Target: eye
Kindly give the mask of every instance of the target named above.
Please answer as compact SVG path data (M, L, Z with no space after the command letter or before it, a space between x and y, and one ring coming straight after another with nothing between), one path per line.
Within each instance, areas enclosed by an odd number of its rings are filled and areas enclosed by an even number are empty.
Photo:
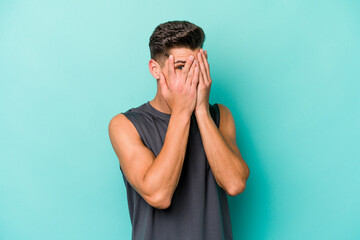
M184 66L185 65L180 65L175 68L181 70L182 70L182 69Z

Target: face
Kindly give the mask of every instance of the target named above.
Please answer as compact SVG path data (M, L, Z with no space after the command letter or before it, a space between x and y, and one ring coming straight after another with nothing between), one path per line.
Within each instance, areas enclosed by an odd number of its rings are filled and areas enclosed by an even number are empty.
M194 49L196 50L191 50L190 48L186 48L180 47L182 48L173 48L169 51L169 55L173 55L174 57L174 62L175 72L177 75L181 74L182 69L185 65L186 61L190 55L194 55L194 59L197 59L197 54L200 50L200 48ZM158 64L156 64L156 69L155 71L155 66L153 62L153 68L149 65L152 75L157 79L159 78L158 71L161 71L165 76L166 80L168 80L168 58L164 58L164 62L162 67Z
M199 52L200 48L198 48L194 50L192 50L188 48L174 48L169 51L169 55L173 55L174 57L174 65L176 74L181 74L181 72L183 68L185 65L186 61L190 55L194 56L195 59L197 59L197 53ZM166 58L165 63L161 70L164 74L167 80L168 72L168 58Z

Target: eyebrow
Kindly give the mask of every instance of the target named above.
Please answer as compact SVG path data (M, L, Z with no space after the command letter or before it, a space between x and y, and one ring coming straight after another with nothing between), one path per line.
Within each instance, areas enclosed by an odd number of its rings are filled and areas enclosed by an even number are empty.
M176 61L174 62L176 63L186 63L186 61L180 60Z

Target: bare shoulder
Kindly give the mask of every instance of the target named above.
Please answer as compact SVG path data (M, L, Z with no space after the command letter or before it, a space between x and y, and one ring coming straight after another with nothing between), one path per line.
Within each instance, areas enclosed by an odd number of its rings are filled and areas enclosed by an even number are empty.
M108 127L108 132L110 140L116 154L123 169L134 155L138 152L139 148L143 148L145 147L142 142L140 137L135 127L131 121L122 113L120 113L113 117L110 121Z
M232 115L230 110L226 105L219 103L217 103L217 104L219 108L220 114L225 115Z
M132 125L130 121L123 113L120 113L118 114L113 117L112 118L109 123L109 128L121 128L124 124L126 125L130 125L130 124Z
M116 135L122 135L122 136L126 135L130 137L134 137L139 136L135 127L132 123L123 113L119 113L112 118L109 123L108 128L110 138L114 137Z
M232 114L229 108L223 104L217 103L217 104L219 108L220 116L220 120L219 129L221 132L225 132L234 131L235 125L234 119Z
M220 123L219 130L222 135L233 151L239 155L241 158L241 154L236 142L236 128L234 119L232 114L229 108L222 104L218 103L220 115Z

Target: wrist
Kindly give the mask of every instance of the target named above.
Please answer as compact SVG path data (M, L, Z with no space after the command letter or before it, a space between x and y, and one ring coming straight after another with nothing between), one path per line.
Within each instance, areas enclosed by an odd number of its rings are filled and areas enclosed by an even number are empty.
M202 106L195 109L195 113L196 117L199 117L210 116L210 114L209 105L206 106L202 105Z
M190 120L192 113L193 112L185 111L172 111L171 116L171 117L179 119L185 121Z

